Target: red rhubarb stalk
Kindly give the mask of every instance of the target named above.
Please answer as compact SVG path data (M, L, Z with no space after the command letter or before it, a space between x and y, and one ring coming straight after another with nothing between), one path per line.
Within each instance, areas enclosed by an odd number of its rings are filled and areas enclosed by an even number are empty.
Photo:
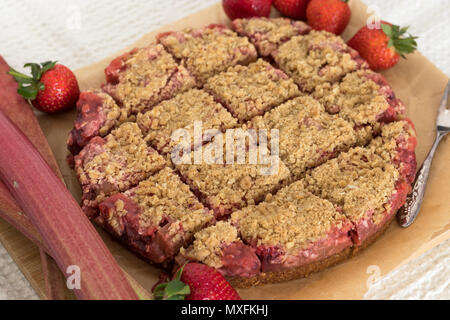
M32 144L16 126L6 117L4 113L0 111L0 173L0 177L22 209L42 236L45 244L58 264L60 270L64 271L73 266L79 267L81 288L73 290L79 299L138 299L136 295L119 266L75 200L59 178L52 170Z

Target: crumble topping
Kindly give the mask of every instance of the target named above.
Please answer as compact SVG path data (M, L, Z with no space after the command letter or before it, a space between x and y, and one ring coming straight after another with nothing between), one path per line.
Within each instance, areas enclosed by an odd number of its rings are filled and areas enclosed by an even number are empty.
M285 18L267 18L263 17L259 18L254 17L249 19L237 19L232 22L233 29L241 35L249 37L251 41L257 48L261 56L268 56L284 42L297 35L302 35L310 32L311 28L305 23L301 21L296 21Z
M313 91L316 86L328 82L334 82L338 81L346 74L366 66L358 61L354 51L346 45L343 39L325 31L312 31L308 34L303 36L296 36L280 46L279 49L272 54L275 61L281 69L293 78L303 91L309 92Z
M370 78L373 72L368 70L361 70L348 74L343 78L342 82L333 84L327 83L317 86L313 94L314 97L324 104L327 111L333 114L338 114L345 119L354 123L359 126L369 124L376 124L379 118L390 106L389 102L381 91L381 87Z
M335 205L342 209L343 214L355 223L372 215L372 220L375 225L383 220L383 214L392 195L396 192L395 184L399 177L399 173L394 164L388 162L368 148L356 147L344 153L342 153L336 158L314 169L306 176L305 180L308 190L320 197L329 200Z
M100 200L107 196L117 192L124 191L140 181L146 178L151 174L163 168L165 164L165 160L155 151L147 146L138 127L135 123L124 123L104 138L96 137L75 157L75 167L79 180L82 184L84 197Z
M321 199L306 191L302 180L300 180L278 191L276 195L256 206L249 206L233 213L231 219L231 223L237 226L237 227L244 240L258 246L262 245L282 248L289 253L308 248L313 243L327 236L330 231L334 228L341 229L344 223L348 224L346 218L335 210L333 206L329 201Z
M178 65L170 54L166 51L162 45L157 44L141 49L135 49L125 56L120 70L117 83L109 83L104 86L104 90L111 94L115 99L134 113L145 111L162 100L174 96L179 93L195 86L194 80L184 68Z
M225 137L218 140L216 136L217 141L222 140L223 144L222 149L222 154L215 154L215 142L210 143L203 147L205 153L212 156L212 165L204 155L201 164L181 164L176 166L183 178L190 186L193 191L199 196L201 200L214 210L215 215L219 217L223 216L246 205L257 203L263 200L268 194L276 191L285 183L289 176L289 170L280 159L276 158L279 168L273 167L269 164L249 164L248 160L251 156L248 150L245 150L245 164L226 164L226 150ZM261 169L267 169L272 170L269 175L261 175ZM237 148L235 143L235 163L236 161ZM223 164L217 164L220 158ZM269 150L265 149L266 154L270 154ZM190 158L194 157L193 151Z
M356 142L355 131L350 123L336 116L326 113L324 107L316 100L308 96L301 96L287 102L273 109L261 117L255 117L250 125L258 129L279 129L279 139L280 157L290 170L292 175L295 179L299 179L308 168L314 167L324 162L339 152L351 148Z
M69 149L73 154L77 154L87 143L92 138L98 135L105 136L113 128L126 121L129 114L129 109L119 107L109 95L99 90L81 92L79 99L77 102L77 117L74 123L74 127L70 133L67 144Z
M198 232L194 235L195 239L192 244L188 249L182 248L180 250L181 255L182 255L189 259L202 262L217 269L223 267L223 253L222 248L226 245L235 242L241 242L238 237L238 233L235 227L228 222L224 221L219 221L214 225L206 228Z
M209 79L204 88L217 98L216 99L224 104L232 114L240 120L248 120L256 115L260 115L275 106L280 104L289 99L299 95L300 93L295 83L285 74L280 70L276 69L260 58L258 61L247 66L238 65L230 68L225 72L219 74Z
M180 223L184 232L191 235L196 231L207 223L212 220L213 216L203 206L192 193L187 185L183 183L177 175L169 168L165 168L156 174L143 181L140 182L138 186L125 192L124 195L138 204L141 209L139 217L139 225L141 229L145 229L151 226L159 226L166 218ZM120 215L120 207L123 211L123 203L120 205L120 198L116 203L116 211Z
M182 60L187 69L195 76L200 83L204 83L208 78L227 69L229 67L237 64L241 64L245 65L256 60L257 56L255 47L249 42L247 38L237 36L237 34L224 26L211 26L195 30L191 29L187 29L183 31L169 33L161 37L159 40L165 47L165 48L177 58Z
M163 102L144 114L137 114L137 123L142 130L145 136L145 140L161 152L166 154L170 152L174 145L178 144L180 141L172 141L171 136L175 130L183 128L187 130L191 136L192 142L194 138L194 121L202 121L202 130L215 129L222 131L226 129L235 127L237 122L226 109L219 104L215 102L213 97L204 91L196 89L192 89L169 100Z

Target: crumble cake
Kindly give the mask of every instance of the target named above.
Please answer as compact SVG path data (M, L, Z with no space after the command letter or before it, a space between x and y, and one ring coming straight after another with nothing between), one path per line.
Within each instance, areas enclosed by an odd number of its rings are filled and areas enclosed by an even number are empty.
M127 120L129 115L129 109L119 107L109 95L99 90L92 91L81 92L76 105L77 111L77 117L74 123L74 127L71 131L68 138L67 143L69 151L74 155L78 154L85 145L95 136L104 136L110 132L110 130L116 127Z
M311 31L311 27L302 21L296 21L281 17L277 18L254 17L247 19L235 19L232 23L232 27L239 35L248 37L257 49L259 54L264 57L270 56L270 54L274 51L283 43L287 41L294 36L307 34Z
M309 34L301 36L295 36L280 46L277 50L272 53L273 58L280 69L293 78L303 92L312 92L316 86L328 82L337 82L348 73L354 71L364 68L368 68L368 64L362 59L356 51L346 45L343 39L333 34L323 31L316 31L312 30Z
M332 114L338 114L345 119L354 123L356 127L371 126L376 126L380 123L387 122L391 122L399 119L405 115L405 108L402 102L396 97L391 88L383 76L372 71L368 70L360 70L346 75L340 83L326 83L316 86L315 91L311 94L318 100L323 103L327 111Z
M102 91L97 90L81 93L75 127L68 138L68 147L74 155L75 169L83 191L82 206L87 215L143 258L168 270L187 261L197 261L217 268L236 288L299 278L333 265L355 254L377 239L385 230L410 191L416 168L415 148L417 143L413 124L405 116L405 108L382 75L369 70L366 62L339 37L322 31L311 31L304 23L284 19L255 18L236 20L231 24L236 32L219 25L160 34L156 44L129 52L115 59L105 71L106 81ZM194 121L202 121L202 140L167 156L177 143L170 138L177 129L186 129L192 137ZM277 134L279 138L279 151L272 144ZM268 145L262 138L262 129L266 129ZM240 139L235 135L227 139L229 132L243 134ZM238 148L236 144L242 137L245 142Z
M357 137L353 128L352 124L339 117L328 114L321 103L309 96L301 96L287 102L273 109L263 116L254 118L250 124L247 124L252 128L269 130L274 129L279 129L279 149L280 157L289 169L294 180L300 179L307 169L318 165L335 156L341 151L347 150L356 143Z
M94 218L97 214L98 204L106 197L128 189L142 180L146 179L149 175L158 171L164 167L166 160L144 142L141 131L135 123L124 123L104 138L98 137L94 137L81 151L75 158L75 170L82 187L82 207L85 212L90 218Z
M178 265L182 265L187 261L195 261L204 263L215 268L226 277L251 277L260 273L261 263L255 252L257 251L244 243L239 237L237 229L227 221L218 221L217 224L208 227L198 232L194 235L195 239L189 248L181 248L179 256L176 259Z
M242 122L261 114L291 98L297 97L300 93L295 83L283 72L273 67L268 63L261 59L247 66L240 66L230 67L228 70L208 79L204 87L205 90L209 92L230 111L233 116L237 118Z
M178 93L185 91L195 86L195 80L183 66L178 65L174 58L159 44L153 44L145 48L134 49L113 60L105 70L106 80L106 84L102 86L102 89L113 97L122 106L130 110L132 114L145 111L162 101L173 97Z
M197 164L195 160L195 150L188 157L192 159L190 164L178 164L176 167L182 178L199 198L204 203L213 210L216 218L222 219L232 212L250 204L261 202L270 193L276 192L289 179L289 170L277 156L269 157L276 162L276 168L272 166L274 162L266 164L250 164L253 153L256 157L263 153L270 155L270 151L262 147L256 149L254 144L251 152L249 146L243 151L243 163L239 164L237 143L233 143L234 153L234 164L230 164L229 146L227 147L225 135L218 135L215 140L202 148L203 156Z
M210 77L225 70L229 67L239 64L246 65L257 59L257 53L255 47L244 37L240 37L233 31L222 25L212 25L199 29L187 29L183 31L171 32L165 33L158 36L158 41L171 53L178 59L181 60L182 64L195 76L200 86Z
M123 193L115 194L99 204L101 223L109 232L126 244L133 250L153 262L162 264L175 255L182 245L189 244L195 232L199 230L213 220L213 214L202 205L189 189L170 168L165 168L141 182L135 187Z
M193 89L184 93L178 95L174 98L163 102L149 111L143 114L138 114L137 119L137 123L141 129L147 142L163 154L168 154L179 141L171 139L172 133L178 129L186 129L190 135L192 141L194 138L194 121L202 121L202 131L210 129L216 129L222 131L236 126L237 122L225 108L215 101L213 97L204 91L197 89Z
M384 135L372 141L368 147L357 147L341 154L336 158L312 170L305 178L308 190L317 195L330 201L341 210L344 215L354 223L353 240L356 245L360 245L367 239L378 231L385 224L389 222L398 209L403 205L410 190L411 180L415 173L416 163L414 155L415 141L415 135L414 130L406 120L396 123L388 124L383 129Z

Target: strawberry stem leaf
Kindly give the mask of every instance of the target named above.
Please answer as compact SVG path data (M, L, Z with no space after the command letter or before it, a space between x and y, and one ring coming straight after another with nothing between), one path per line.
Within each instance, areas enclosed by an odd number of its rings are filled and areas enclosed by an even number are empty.
M40 80L43 74L52 69L56 65L57 61L47 61L40 64L34 63L25 63L24 68L31 67L31 77L27 75L21 73L12 68L6 73L12 76L19 85L17 92L24 98L28 100L32 100L36 99L39 91L45 90L45 85Z
M180 280L184 267L188 263L185 263L175 274L173 279L169 282L163 283L158 284L155 288L153 292L153 296L155 300L184 300L186 296L190 294L190 290L189 286Z
M401 57L405 58L405 55L414 52L417 48L417 44L416 39L419 37L415 37L407 33L409 27L402 27L402 28L397 25L390 25L382 22L381 27L382 29L389 39L388 44L388 48L393 47L396 51Z

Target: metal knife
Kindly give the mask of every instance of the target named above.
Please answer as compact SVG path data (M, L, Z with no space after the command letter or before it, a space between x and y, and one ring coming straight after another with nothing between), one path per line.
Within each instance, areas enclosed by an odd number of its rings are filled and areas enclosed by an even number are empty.
M437 127L437 132L435 141L428 155L416 176L413 186L412 191L408 196L405 204L399 211L397 215L398 224L403 227L409 227L415 220L419 212L424 196L430 169L435 152L439 144L442 140L444 136L450 132L450 111L447 107L450 90L450 80L446 88L438 111L436 123Z

